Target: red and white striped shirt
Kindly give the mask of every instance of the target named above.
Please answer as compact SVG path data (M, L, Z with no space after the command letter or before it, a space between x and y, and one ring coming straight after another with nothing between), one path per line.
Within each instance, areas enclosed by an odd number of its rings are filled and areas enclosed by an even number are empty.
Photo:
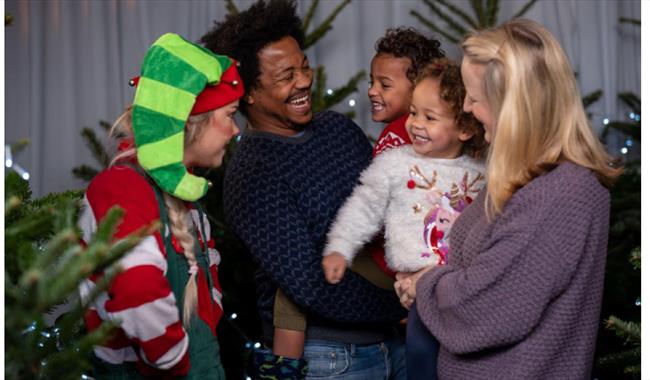
M123 270L115 278L108 291L103 293L90 305L84 319L89 331L96 329L103 320L119 321L120 327L115 336L103 345L93 348L97 357L111 364L120 364L126 362L136 362L139 369L145 373L162 369L169 375L178 376L186 374L189 370L188 337L181 322L175 297L165 276L167 269L166 254L183 254L178 252L165 252L162 235L158 231L144 239L118 262ZM117 205L125 210L123 221L118 225L114 238L122 238L160 218L158 205L154 191L149 183L132 168L125 166L113 166L96 176L90 184L84 198L84 206L78 224L83 234L82 239L87 242L91 240L99 222L113 205ZM218 280L217 267L220 261L220 254L210 246L208 250L209 260L209 270L213 287L208 290L208 281L203 271L199 270L197 278L198 306L198 315L216 335L216 327L222 314L220 286ZM83 303L87 300L101 274L95 274L80 284L80 295ZM211 246L209 224L204 215L205 236L199 236L200 242L206 241ZM195 225L199 225L199 213L195 210L190 210ZM168 227L165 233L170 233Z

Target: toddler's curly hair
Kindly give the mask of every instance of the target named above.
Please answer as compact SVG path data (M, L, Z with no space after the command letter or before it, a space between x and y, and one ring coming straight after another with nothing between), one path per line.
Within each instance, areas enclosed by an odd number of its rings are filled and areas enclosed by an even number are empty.
M440 47L440 42L435 39L427 37L413 27L398 27L388 29L383 37L379 38L375 45L376 54L389 54L398 57L405 57L411 59L411 64L406 73L408 79L414 82L420 70L435 59L444 57L445 53Z
M416 85L426 79L433 79L439 81L440 97L447 105L454 116L455 122L460 130L466 132L474 133L474 136L463 144L463 153L475 158L483 158L487 150L487 144L484 138L484 129L481 123L474 117L472 113L467 113L463 111L463 107L466 91L462 79L460 65L446 58L440 58L435 60L421 70L415 81Z

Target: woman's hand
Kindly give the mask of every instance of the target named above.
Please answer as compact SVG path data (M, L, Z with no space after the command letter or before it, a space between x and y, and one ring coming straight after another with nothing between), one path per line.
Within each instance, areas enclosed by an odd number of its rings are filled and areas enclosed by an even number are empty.
M401 272L397 273L396 276L397 281L395 282L394 287L402 305L408 310L415 300L416 294L416 286L417 282L421 276L432 268L434 266L428 266L415 273Z

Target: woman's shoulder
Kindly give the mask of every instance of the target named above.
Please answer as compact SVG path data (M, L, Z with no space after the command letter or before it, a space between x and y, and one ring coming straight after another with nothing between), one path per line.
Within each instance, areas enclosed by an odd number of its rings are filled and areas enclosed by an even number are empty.
M588 210L596 205L609 202L609 191L598 180L595 174L587 168L570 162L563 162L551 170L537 177L519 190L512 196L512 201L534 208L540 208L548 211L555 208L583 209Z
M96 202L118 202L128 200L130 204L135 200L147 204L155 201L155 194L152 186L143 174L139 173L137 170L130 166L120 164L111 166L98 174L90 183L86 192L86 196L91 203Z

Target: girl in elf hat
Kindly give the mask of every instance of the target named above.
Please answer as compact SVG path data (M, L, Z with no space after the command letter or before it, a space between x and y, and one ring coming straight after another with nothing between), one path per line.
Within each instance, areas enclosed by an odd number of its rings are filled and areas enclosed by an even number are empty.
M222 314L220 288L216 271L220 257L213 244L207 219L196 201L207 193L208 181L193 175L186 169L194 167L219 167L228 141L239 132L233 118L244 90L235 65L227 56L219 56L174 34L165 34L150 47L143 61L140 77L132 81L137 87L133 104L117 121L113 131L123 137L120 149L111 166L93 179L87 190L79 225L86 241L92 238L98 223L111 207L119 206L125 210L124 218L114 236L119 238L159 220L163 227L149 236L120 260L121 272L113 279L108 291L93 300L85 317L88 330L93 331L105 320L117 322L119 328L110 341L94 348L94 377L98 379L181 378L192 379L224 379L224 373L219 356L216 327ZM82 301L88 300L102 274L95 274L79 285Z

